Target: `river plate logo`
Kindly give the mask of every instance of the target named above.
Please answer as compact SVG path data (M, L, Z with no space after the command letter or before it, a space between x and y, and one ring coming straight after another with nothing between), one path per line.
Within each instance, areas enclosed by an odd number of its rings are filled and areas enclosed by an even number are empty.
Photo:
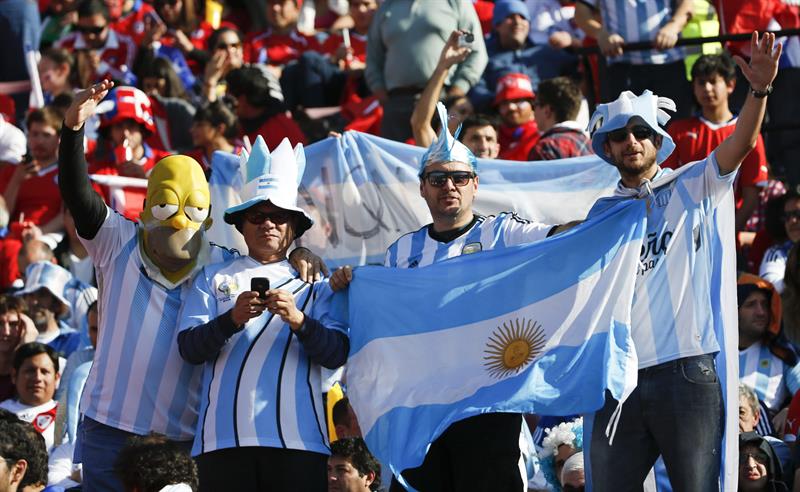
M499 379L518 373L538 355L544 347L546 342L545 334L541 324L531 320L517 318L516 320L504 322L502 326L498 326L491 334L484 350L484 366L491 376Z

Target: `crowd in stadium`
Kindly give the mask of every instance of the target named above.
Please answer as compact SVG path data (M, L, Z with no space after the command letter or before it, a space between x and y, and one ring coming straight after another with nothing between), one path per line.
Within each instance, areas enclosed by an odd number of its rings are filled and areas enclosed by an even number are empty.
M696 491L800 491L800 271L800 34L766 34L800 28L800 3L788 0L2 0L0 9L0 385L0 491L392 490L563 491L601 490ZM648 227L639 267L632 329L639 360L639 385L622 408L610 397L596 415L553 416L494 412L456 422L433 441L422 465L396 474L369 452L343 381L331 388L351 350L346 323L332 315L335 292L346 291L358 270L347 266L328 273L324 253L293 244L316 221L297 199L305 162L302 147L355 130L426 149L420 163L418 187L434 221L387 246L386 267L417 268L469 253L540 241L576 226L521 219L513 213L484 217L471 207L479 186L477 159L520 161L519 165L593 155L618 168L621 180L613 199L646 198ZM739 448L736 476L724 483L723 414L737 409L721 388L714 355L724 350L713 329L720 260L707 243L722 195L733 188L737 311L726 314L738 321L738 436L724 435ZM247 256L204 240L214 205L208 183L223 152L237 162L244 151L241 202L219 215L247 244ZM600 200L580 222L611 206ZM601 433L616 428L615 446Z

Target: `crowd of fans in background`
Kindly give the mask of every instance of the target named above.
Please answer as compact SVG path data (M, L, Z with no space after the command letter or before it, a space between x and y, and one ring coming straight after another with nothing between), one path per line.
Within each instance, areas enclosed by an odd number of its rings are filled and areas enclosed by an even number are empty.
M784 0L644 1L658 15L625 23L624 2L553 0L268 0L248 2L241 0L38 0L9 0L0 4L2 55L0 65L0 255L0 333L0 407L13 413L0 421L0 490L37 490L47 485L80 486L80 469L72 465L78 399L91 362L97 333L96 284L92 262L60 197L57 181L58 144L64 113L77 90L107 78L117 83L87 126L85 148L91 174L144 179L162 157L179 152L194 157L210 176L214 151L238 152L261 135L271 150L283 140L308 145L335 132L358 130L427 148L437 135L436 102L445 101L450 127L478 158L535 161L581 156L592 153L587 127L590 108L629 89L637 94L646 89L677 101L678 112L667 129L677 146L665 166L675 168L707 156L733 129L747 86L728 53L748 55L744 42L676 46L678 38L800 27L800 8ZM739 278L741 469L746 490L800 490L794 471L800 464L794 445L800 426L800 354L800 115L800 43L797 36L787 38L763 137L742 165L735 188ZM529 417L544 474L531 488L582 490L582 421L558 421ZM174 483L196 490L198 473L185 454L153 436L131 443L118 467L127 490L157 490ZM330 490L378 490L383 472L359 439L357 422L345 399L333 413L338 435L346 439L333 446L328 472ZM106 203L130 219L139 217L145 192L140 188L95 184ZM627 49L626 43L653 41L647 49Z

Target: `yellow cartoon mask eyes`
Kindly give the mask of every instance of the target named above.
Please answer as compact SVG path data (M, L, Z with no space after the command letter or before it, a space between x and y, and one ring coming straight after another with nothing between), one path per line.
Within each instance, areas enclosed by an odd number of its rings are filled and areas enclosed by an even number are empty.
M162 221L167 219L173 215L178 211L178 205L170 204L162 204L160 205L156 205L151 208L151 213L154 218Z
M193 207L188 205L184 207L185 214L194 222L202 222L208 217L209 209L205 208Z

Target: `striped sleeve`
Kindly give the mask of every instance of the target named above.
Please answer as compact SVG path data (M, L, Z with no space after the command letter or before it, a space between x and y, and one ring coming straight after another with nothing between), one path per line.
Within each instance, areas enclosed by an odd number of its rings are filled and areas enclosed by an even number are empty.
M513 213L505 214L502 226L503 228L503 238L505 246L512 246L530 243L541 240L546 238L553 226L535 221L524 219Z

